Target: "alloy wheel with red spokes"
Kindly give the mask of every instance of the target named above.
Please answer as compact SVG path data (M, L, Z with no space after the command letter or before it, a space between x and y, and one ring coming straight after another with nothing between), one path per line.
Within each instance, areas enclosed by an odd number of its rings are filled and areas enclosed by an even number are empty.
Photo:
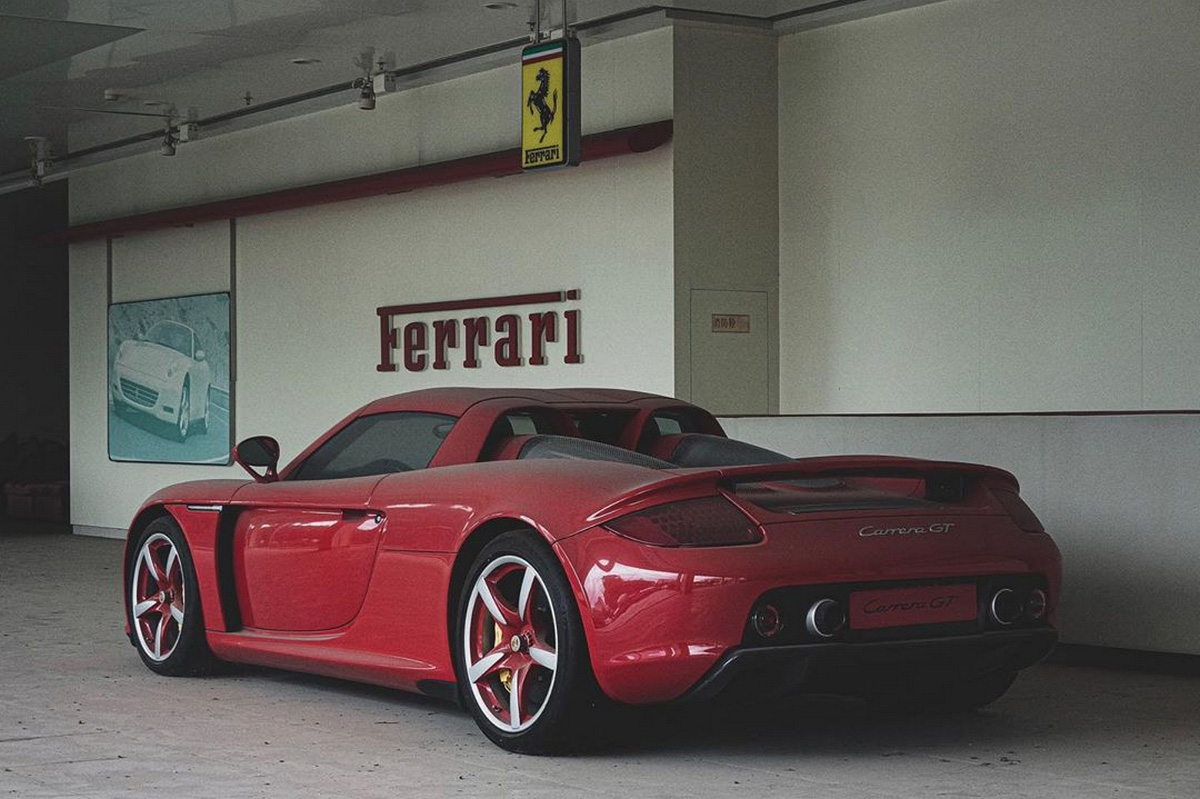
M126 571L126 607L131 639L146 666L157 673L174 676L208 673L217 664L206 641L196 573L186 538L175 520L169 516L162 516L148 523L132 545Z
M154 662L163 662L173 654L181 639L186 609L186 589L179 549L164 533L154 533L142 543L135 558L131 583L131 620L137 641L144 654Z
M558 629L556 615L543 578L529 561L511 553L492 560L476 577L470 591L465 612L462 643L466 673L465 680L478 707L488 721L503 732L518 733L528 729L538 721L554 690L558 668Z

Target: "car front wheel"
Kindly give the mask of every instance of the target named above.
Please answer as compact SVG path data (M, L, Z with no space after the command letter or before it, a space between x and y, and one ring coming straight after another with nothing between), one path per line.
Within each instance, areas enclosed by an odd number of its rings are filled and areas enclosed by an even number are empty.
M132 562L127 571L127 610L133 640L145 665L156 673L173 676L206 673L215 662L206 643L195 569L181 529L171 517L162 517L151 522L137 539Z
M473 564L459 600L455 651L462 699L487 737L507 751L538 754L566 751L579 746L588 727L587 715L595 711L600 698L591 672L581 620L561 566L549 548L533 532L518 531L502 534L485 547Z

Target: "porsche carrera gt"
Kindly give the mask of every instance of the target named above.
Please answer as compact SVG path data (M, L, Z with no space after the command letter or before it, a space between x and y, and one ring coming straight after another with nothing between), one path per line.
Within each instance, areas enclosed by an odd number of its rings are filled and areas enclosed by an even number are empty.
M233 456L255 479L185 482L159 491L144 504L129 527L123 574L128 637L149 669L167 675L201 674L222 660L304 671L451 698L466 706L488 738L510 751L542 753L578 747L602 705L706 702L723 693L816 690L945 709L979 708L1002 695L1020 671L1042 659L1055 643L1061 564L1057 547L1023 499L1014 475L988 466L883 456L791 457L727 438L716 418L699 407L667 397L609 389L514 390L446 388L390 396L357 409L281 468L277 441L264 435L240 442Z

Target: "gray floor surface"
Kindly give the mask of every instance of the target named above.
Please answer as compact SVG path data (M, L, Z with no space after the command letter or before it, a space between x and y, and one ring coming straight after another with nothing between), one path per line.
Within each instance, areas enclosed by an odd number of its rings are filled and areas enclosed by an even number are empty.
M474 797L847 797L1200 797L1200 683L1192 678L1048 665L1027 672L1004 698L987 711L951 719L896 717L854 700L811 696L736 716L649 714L620 748L566 759L507 755L484 739L466 713L422 697L303 675L247 668L204 679L163 679L146 670L122 634L119 576L120 543L0 524L0 797L23 797Z

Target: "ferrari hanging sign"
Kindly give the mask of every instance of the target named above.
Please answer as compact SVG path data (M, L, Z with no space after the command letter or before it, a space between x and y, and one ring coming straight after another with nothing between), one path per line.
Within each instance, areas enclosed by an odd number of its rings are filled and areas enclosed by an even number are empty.
M522 168L531 169L578 164L580 147L580 84L579 73L580 43L575 37L527 46L522 52Z

